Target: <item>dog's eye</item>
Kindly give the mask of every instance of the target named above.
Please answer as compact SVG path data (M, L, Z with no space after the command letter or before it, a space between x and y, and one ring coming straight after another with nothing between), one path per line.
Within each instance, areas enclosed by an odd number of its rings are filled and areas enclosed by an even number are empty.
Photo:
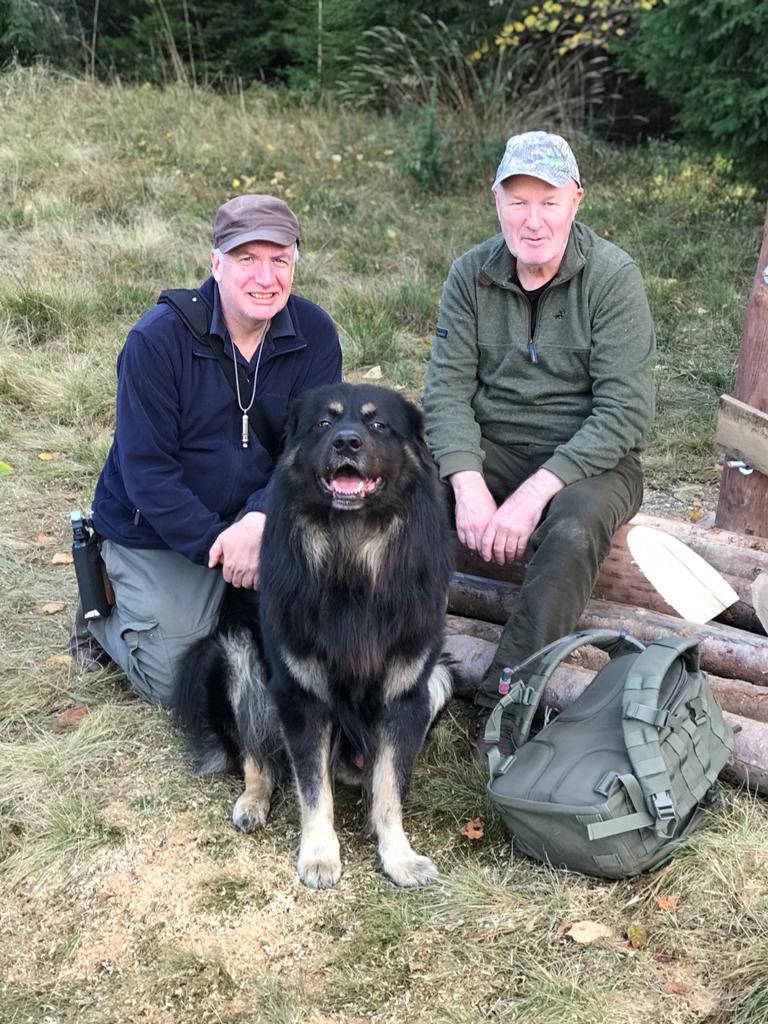
M321 419L316 425L318 429L322 430L326 430L331 428L332 424L329 420L325 419Z
M387 429L386 424L380 421L371 420L368 425L370 429L377 431L382 431Z

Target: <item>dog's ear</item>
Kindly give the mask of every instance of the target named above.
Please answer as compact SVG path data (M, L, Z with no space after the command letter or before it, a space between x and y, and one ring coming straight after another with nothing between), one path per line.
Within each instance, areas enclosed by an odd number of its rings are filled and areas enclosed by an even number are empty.
M305 401L305 394L300 394L292 399L288 406L283 434L283 450L287 450L291 446L297 430L300 417Z
M424 416L420 408L410 401L405 401L409 420L409 426L415 438L426 445L426 432Z
M411 402L405 401L408 415L409 426L411 430L415 449L423 466L431 472L434 468L434 463L427 443L425 419L421 409Z

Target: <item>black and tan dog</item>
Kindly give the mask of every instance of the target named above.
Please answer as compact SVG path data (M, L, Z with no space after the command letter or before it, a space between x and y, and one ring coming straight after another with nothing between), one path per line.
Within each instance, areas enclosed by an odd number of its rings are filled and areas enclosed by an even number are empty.
M246 788L232 809L234 825L246 832L266 822L274 785L284 767L292 766L301 808L302 832L297 868L300 879L313 889L335 885L341 874L339 846L333 823L333 777L362 784L370 794L371 821L383 870L397 885L414 886L434 881L437 871L431 859L415 854L402 828L402 805L414 762L429 728L451 693L451 672L440 658L452 554L447 520L418 409L393 392L372 386L339 384L309 392L294 403L289 414L284 452L273 476L261 556L259 593L229 591L217 634L192 647L181 666L175 698L175 718L189 735L194 758L201 772L242 768Z

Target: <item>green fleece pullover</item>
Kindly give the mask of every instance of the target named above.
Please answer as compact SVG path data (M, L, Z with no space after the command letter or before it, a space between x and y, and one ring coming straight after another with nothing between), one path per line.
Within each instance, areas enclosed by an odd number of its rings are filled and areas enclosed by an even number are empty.
M460 256L452 266L443 290L437 329L425 382L424 404L429 442L442 479L462 470L482 470L481 436L501 445L533 445L555 449L544 466L567 484L613 468L628 451L640 449L653 415L654 328L638 266L624 251L575 221L559 270L539 299L534 337L531 341L531 304L514 281L515 262L500 234Z

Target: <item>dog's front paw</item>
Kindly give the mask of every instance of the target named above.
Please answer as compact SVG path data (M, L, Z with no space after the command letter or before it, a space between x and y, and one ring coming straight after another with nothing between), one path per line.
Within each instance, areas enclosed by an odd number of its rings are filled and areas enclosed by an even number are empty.
M433 883L438 878L438 870L432 859L417 854L411 850L408 854L397 857L392 857L382 861L382 868L385 874L396 884L403 887L412 887L421 886Z
M270 806L269 801L244 791L235 803L231 815L234 826L242 832L251 832L266 824Z
M337 883L341 875L341 862L337 843L321 847L315 846L306 852L301 851L297 862L297 873L300 880L308 887L314 889L323 889L331 887Z

